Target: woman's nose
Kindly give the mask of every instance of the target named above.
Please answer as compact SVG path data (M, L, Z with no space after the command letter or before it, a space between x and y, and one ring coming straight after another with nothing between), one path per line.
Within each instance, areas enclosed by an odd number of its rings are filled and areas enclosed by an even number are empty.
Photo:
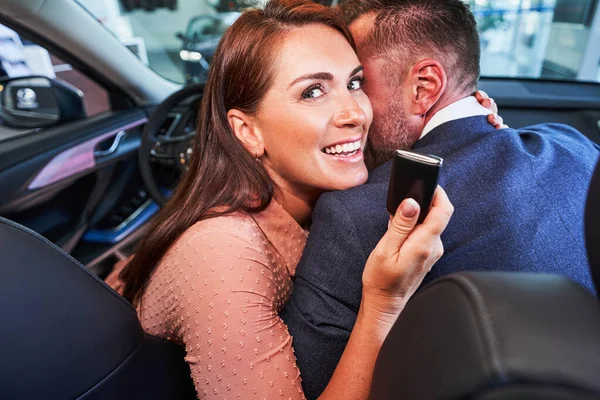
M354 99L350 97L349 101L346 101L339 111L335 114L334 119L335 126L340 128L347 127L355 127L365 125L367 117L364 111Z

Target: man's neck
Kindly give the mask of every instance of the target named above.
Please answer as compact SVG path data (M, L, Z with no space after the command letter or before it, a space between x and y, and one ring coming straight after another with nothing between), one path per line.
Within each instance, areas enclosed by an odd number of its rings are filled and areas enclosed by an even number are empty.
M422 123L421 130L422 130L438 111L457 101L470 95L469 93L451 93L447 92L442 95L438 101L424 116Z
M431 131L441 125L450 121L476 116L481 116L490 114L492 111L482 106L477 100L475 96L468 95L460 99L456 100L442 108L438 109L434 114L433 112L421 131L421 135L419 141Z

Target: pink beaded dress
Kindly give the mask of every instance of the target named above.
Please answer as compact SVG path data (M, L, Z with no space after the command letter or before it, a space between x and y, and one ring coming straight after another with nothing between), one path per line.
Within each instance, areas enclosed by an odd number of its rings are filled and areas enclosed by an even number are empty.
M187 350L186 357L199 397L213 399L300 399L304 398L292 346L292 340L284 323L278 314L292 291L292 279L308 235L274 199L265 210L256 214L236 213L199 222L187 230L174 244L157 267L138 307L138 314L145 332L182 344ZM118 291L122 287L117 276L123 265L119 265L106 281Z

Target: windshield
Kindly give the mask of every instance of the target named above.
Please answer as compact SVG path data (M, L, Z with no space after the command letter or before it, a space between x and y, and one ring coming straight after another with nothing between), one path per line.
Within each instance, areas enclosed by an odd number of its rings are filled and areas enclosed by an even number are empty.
M463 0L470 5L477 20L481 43L481 71L483 77L509 77L589 81L600 82L600 13L597 0ZM157 73L170 80L181 83L205 81L211 60L219 40L225 31L239 16L245 8L262 6L266 0L186 0L162 1L91 0L76 0L99 20L145 63Z
M236 12L232 12L230 13L223 13L222 15L212 16L200 16L192 18L189 23L186 32L186 38L192 38L199 40L210 37L216 37L220 38L240 14Z

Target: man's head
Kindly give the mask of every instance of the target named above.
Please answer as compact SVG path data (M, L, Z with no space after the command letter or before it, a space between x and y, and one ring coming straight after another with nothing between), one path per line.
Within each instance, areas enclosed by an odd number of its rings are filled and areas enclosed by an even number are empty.
M359 57L365 68L366 83L364 87L373 105L374 119L369 135L370 148L367 157L367 164L371 169L391 159L395 149L412 147L419 138L423 128L435 112L449 104L473 93L476 89L480 71L479 67L480 53L479 39L475 20L467 5L459 0L345 0L340 7L350 27L356 43Z

